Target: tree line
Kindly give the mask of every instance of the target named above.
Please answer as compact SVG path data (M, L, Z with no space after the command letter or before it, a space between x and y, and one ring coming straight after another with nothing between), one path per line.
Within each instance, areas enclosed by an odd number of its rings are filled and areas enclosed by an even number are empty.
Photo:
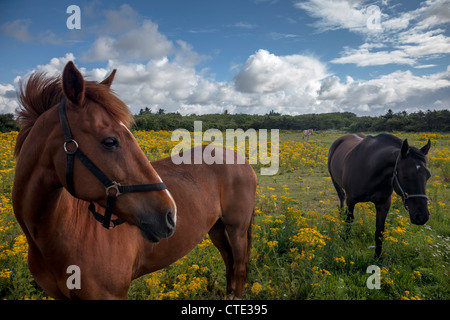
M389 109L386 114L379 116L358 116L354 113L348 112L325 113L321 114L285 115L272 111L264 115L232 114L225 112L221 114L189 115L184 116L178 113L165 113L163 109L159 109L155 114L149 110L142 110L135 118L135 128L139 130L173 130L183 128L192 131L194 121L202 121L202 130L213 128L221 130L240 128L246 130L250 128L257 129L269 129L296 130L313 129L317 131L330 130L337 130L349 132L390 132L394 131L421 132L450 132L450 110L421 111L409 114L404 111L396 113Z
M135 121L132 130L172 130L183 128L193 132L194 121L202 121L202 130L213 128L221 130L240 128L246 130L250 128L257 129L269 129L296 130L313 129L317 131L330 130L337 130L349 132L390 132L394 131L419 132L450 132L450 110L421 111L409 114L405 111L396 113L389 109L383 116L358 116L354 113L348 112L325 113L321 114L285 115L272 111L264 115L231 114L226 111L222 114L184 115L177 113L166 113L164 109L153 112L149 108L140 109L140 113L134 116ZM12 114L0 114L0 132L7 132L19 129Z

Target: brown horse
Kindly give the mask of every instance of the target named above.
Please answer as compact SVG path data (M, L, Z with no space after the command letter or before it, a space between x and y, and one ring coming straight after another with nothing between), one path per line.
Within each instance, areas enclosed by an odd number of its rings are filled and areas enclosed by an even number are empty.
M220 251L226 265L227 295L240 298L246 279L250 247L252 221L256 189L256 175L249 164L174 165L169 157L150 164L128 128L132 118L127 106L113 94L110 87L116 71L100 83L86 81L70 61L64 69L62 78L47 78L41 74L32 75L20 95L22 109L19 115L21 126L16 145L17 163L12 195L15 215L27 238L29 246L28 260L30 270L37 283L51 296L60 299L125 299L132 279L167 266L187 254L209 233L212 241ZM69 286L68 281L73 265L79 267L80 287ZM226 149L216 148L215 152L227 153Z
M381 255L382 245L382 234L384 230L385 220L391 204L391 197L393 190L402 197L404 205L409 213L411 222L418 225L422 225L426 223L430 215L427 205L428 198L426 194L426 183L430 176L425 157L431 146L430 139L425 146L420 149L410 147L406 139L402 140L390 134L380 134L376 136L365 136L361 134L351 134L338 138L330 147L328 159L328 168L334 185L340 199L340 205L343 209L345 199L347 206L347 222L353 222L353 212L356 202L374 202L376 209L376 227L375 238L376 246L375 250L377 258Z

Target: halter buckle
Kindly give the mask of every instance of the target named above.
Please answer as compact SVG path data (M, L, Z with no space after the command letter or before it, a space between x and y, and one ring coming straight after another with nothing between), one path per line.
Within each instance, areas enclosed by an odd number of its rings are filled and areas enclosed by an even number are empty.
M116 182L117 181L113 181L111 185L107 187L106 188L106 195L109 196L113 196L117 197L118 196L121 194L119 187L121 186L121 184ZM112 192L109 191L112 189L116 190Z

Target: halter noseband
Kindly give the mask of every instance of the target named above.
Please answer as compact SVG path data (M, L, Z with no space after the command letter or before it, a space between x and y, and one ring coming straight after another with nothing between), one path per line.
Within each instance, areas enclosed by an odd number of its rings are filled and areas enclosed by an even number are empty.
M402 198L403 204L405 208L409 211L408 207L406 203L407 200L413 198L424 198L427 200L429 199L427 195L425 194L409 194L405 192L403 187L402 187L398 178L398 173L397 168L399 159L401 155L400 151L398 158L397 156L396 162L394 167L393 178L393 183L396 182L398 187L401 194L400 195Z
M76 156L89 171L105 186L107 198L107 203L104 216L97 212L96 212L94 203L90 201L89 210L93 215L95 219L101 223L104 228L111 229L125 221L118 219L111 219L112 212L114 207L115 201L118 196L125 193L140 192L156 191L168 189L163 182L150 184L132 185L123 186L118 182L110 180L80 149L77 141L73 139L69 125L66 112L66 100L64 97L59 104L59 114L60 122L65 141L64 144L64 150L66 153L66 182L68 191L70 192L72 196L76 197L74 188L73 171L74 158ZM74 144L75 151L69 150L68 145Z

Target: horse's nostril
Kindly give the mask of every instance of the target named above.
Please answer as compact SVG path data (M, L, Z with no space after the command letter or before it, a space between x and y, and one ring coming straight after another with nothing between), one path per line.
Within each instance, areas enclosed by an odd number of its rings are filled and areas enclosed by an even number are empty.
M166 216L167 221L167 225L172 228L174 228L175 227L174 214L172 211L169 211Z

